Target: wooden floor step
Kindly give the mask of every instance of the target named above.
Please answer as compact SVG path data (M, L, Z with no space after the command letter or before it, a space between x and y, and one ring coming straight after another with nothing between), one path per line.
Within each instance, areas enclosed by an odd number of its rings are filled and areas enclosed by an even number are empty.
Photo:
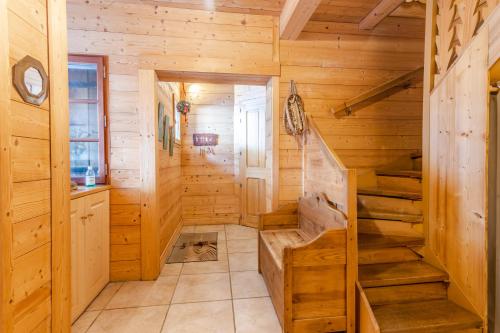
M370 219L398 221L412 223L423 223L423 215L417 215L400 213L387 211L376 211L372 210L360 209L358 212L358 218Z
M378 234L368 234L358 233L358 248L361 249L386 248L406 246L407 247L424 245L424 237L389 236Z
M381 211L392 212L401 214L418 215L423 215L423 200L413 200L404 198L383 196L365 195L358 193L357 198L358 203L357 207L358 211L360 210L373 211Z
M361 265L389 263L421 260L423 257L411 249L402 245L401 247L379 248L366 248L358 250L358 264Z
M423 237L423 223L410 223L399 221L382 220L374 219L370 219L358 218L358 232L366 234L377 234L389 236L396 236L419 237Z
M480 317L468 311L448 300L437 300L431 301L410 303L402 305L398 304L385 305L373 307L373 312L378 323L381 333L396 333L441 332L454 332L461 330L479 328L483 325Z
M422 200L422 193L402 191L380 188L358 188L357 193L358 195L377 196L384 197L397 198L409 200Z
M394 304L398 304L436 300L440 300L447 299L447 290L448 284L444 282L435 282L431 283L425 283L405 285L365 288L363 289L371 306Z
M414 170L377 170L376 173L377 176L387 176L400 177L413 178L422 179L422 171Z
M363 288L387 286L404 285L422 283L447 281L448 277L447 273L440 270L422 261L413 261L409 262L406 262L383 264L363 265L359 266L359 276L358 278Z

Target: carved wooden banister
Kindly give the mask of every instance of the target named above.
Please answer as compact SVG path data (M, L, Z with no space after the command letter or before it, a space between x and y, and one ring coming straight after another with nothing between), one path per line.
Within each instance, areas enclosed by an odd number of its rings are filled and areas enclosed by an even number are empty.
M420 68L393 79L374 88L355 97L348 100L332 110L332 111L337 118L350 115L354 112L356 107L362 106L374 102L379 99L393 94L401 90L409 88L413 82L422 80L423 72L423 67Z
M355 305L354 297L349 297L355 293L355 282L357 279L357 181L356 170L348 168L332 148L328 146L319 129L314 118L308 114L309 131L303 148L304 160L304 197L316 195L318 193L324 193L327 200L335 205L335 207L345 215L347 219L347 226L346 230L347 238L347 304L347 331L352 332L354 327Z

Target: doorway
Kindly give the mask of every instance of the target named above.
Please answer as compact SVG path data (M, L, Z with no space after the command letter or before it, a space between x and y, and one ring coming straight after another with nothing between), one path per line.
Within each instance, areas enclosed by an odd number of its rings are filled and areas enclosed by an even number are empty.
M238 224L258 228L258 214L271 211L278 206L279 130L279 79L275 77L266 77L219 74L156 72L159 82L175 82L183 87L182 98L191 104L191 111L181 121L182 220L184 225L221 224ZM217 143L213 146L196 146L194 140L194 136L208 134L217 136Z

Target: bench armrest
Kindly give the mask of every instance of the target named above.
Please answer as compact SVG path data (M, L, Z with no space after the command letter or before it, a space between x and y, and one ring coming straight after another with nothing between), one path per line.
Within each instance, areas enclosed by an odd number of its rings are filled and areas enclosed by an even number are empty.
M291 229L298 228L298 204L290 204L285 206L281 207L276 211L269 213L259 214L259 230L266 230L287 229Z

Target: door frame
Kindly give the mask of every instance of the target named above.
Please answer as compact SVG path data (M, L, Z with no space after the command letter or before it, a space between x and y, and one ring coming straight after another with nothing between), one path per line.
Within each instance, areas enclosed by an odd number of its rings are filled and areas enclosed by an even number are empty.
M161 81L168 82L201 83L243 85L264 85L270 84L273 90L272 97L272 170L270 178L272 182L272 210L277 209L279 200L279 87L280 81L278 72L276 76L247 74L223 73L178 71L164 70L160 68L151 69L150 67L139 68L139 93L140 99L139 107L140 111L139 126L143 133L149 133L154 125L153 120L156 114L155 103L155 82ZM146 187L148 191L154 190L157 179L156 166L150 163L143 162L141 166L141 176L147 174L146 181L141 184L141 269L142 280L155 280L159 274L160 263L162 256L159 249L157 237L159 225L154 224L157 207L150 200L151 193L145 193ZM154 156L151 146L147 151ZM148 146L143 140L142 145L143 149ZM147 136L143 136L144 141L148 141ZM143 197L147 202L143 203Z

